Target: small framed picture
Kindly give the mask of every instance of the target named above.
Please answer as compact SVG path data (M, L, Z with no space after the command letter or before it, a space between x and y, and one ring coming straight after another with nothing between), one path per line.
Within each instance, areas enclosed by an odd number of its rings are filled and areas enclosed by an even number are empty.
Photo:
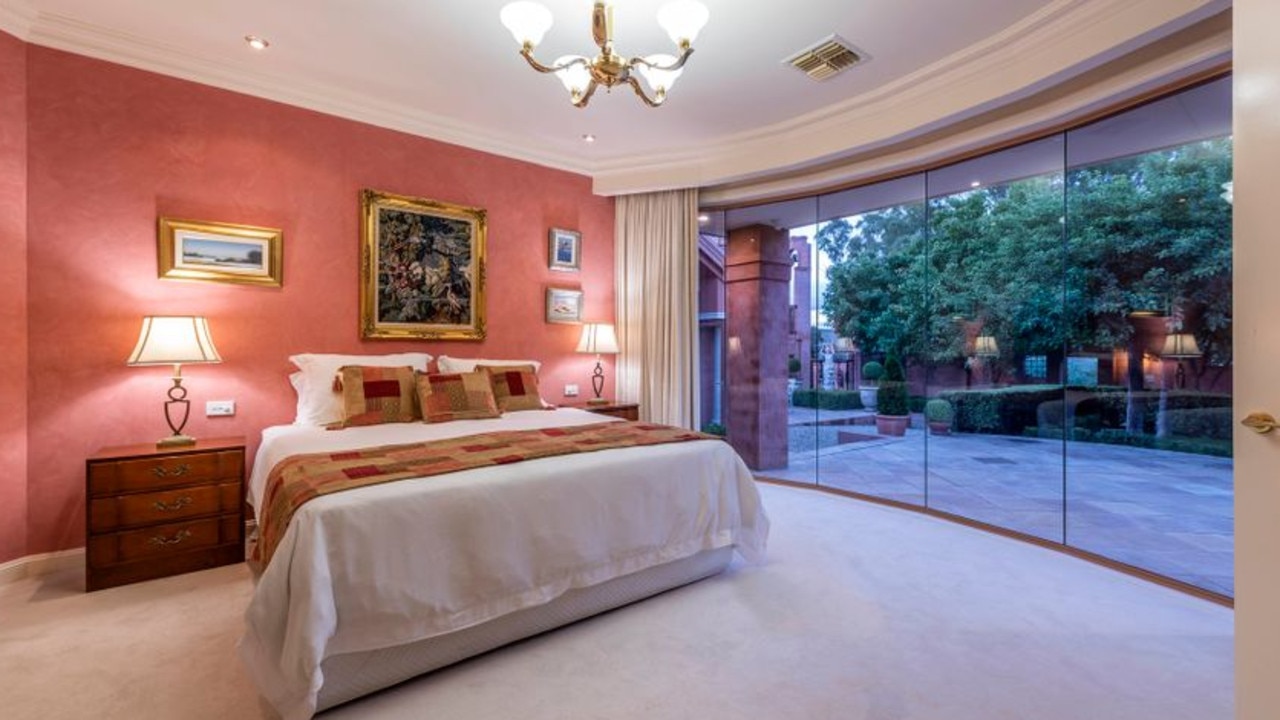
M582 323L583 292L579 290L558 288L547 288L546 293L546 323L577 324Z
M580 270L581 233L569 230L553 228L549 232L549 269L559 271L575 272Z
M195 280L278 287L282 286L282 230L224 223L182 220L160 217L158 235L159 278L165 279Z

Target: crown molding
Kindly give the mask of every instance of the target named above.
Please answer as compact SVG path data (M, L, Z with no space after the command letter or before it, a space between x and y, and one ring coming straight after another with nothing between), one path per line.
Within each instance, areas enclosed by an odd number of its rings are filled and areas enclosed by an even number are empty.
M579 174L589 174L589 169L578 158L529 147L528 137L478 132L473 128L440 115L430 114L403 104L390 102L324 85L289 79L265 73L253 65L200 57L178 47L49 13L37 13L27 38L31 43L295 106L368 124Z
M14 36L23 41L27 41L38 14L28 5L20 0L0 0L0 30Z
M592 168L596 194L609 195L652 191L674 187L701 187L742 182L828 163L853 153L888 146L1022 99L1095 68L1141 46L1218 15L1232 6L1229 0L1059 0L996 35L911 74L847 101L780 123L733 136L695 150L602 162Z
M32 43L482 151L592 177L596 194L613 195L683 187L701 187L743 183L832 163L843 157L893 145L1025 98L1169 34L1231 8L1231 0L1056 0L997 34L908 75L850 99L775 124L724 137L718 141L670 152L592 159L531 145L528 136L480 131L444 116L316 83L306 83L265 73L255 65L197 56L182 48L84 23L55 14L34 12L23 0L0 0L0 28Z

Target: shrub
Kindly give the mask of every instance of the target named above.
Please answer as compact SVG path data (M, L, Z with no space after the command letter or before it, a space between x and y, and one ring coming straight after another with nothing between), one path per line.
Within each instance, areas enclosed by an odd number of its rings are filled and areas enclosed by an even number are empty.
M1168 430L1172 436L1230 441L1232 437L1232 410L1228 407L1173 410L1167 411Z
M892 416L905 416L909 414L908 389L903 368L896 358L891 356L885 363L885 370L877 391L877 410L881 415Z
M884 365L876 361L869 361L862 366L861 375L864 381L872 385L876 385L883 378L885 371Z
M924 413L927 421L937 423L944 423L949 426L954 421L954 408L949 401L940 398L936 398L927 401L924 408Z
M863 409L859 393L855 391L839 390L799 389L792 392L792 405L796 407L803 407L836 410L850 410Z
M1022 435L1026 427L1035 427L1041 424L1038 414L1044 404L1062 400L1062 387L1057 385L1025 385L996 389L943 391L938 397L953 404L955 415L955 429L961 432Z
M790 375L799 375L801 368L801 361L796 356L789 356L788 361L788 371Z
M924 396L912 395L909 398L908 403L909 409L911 413L920 413L924 412L928 398Z

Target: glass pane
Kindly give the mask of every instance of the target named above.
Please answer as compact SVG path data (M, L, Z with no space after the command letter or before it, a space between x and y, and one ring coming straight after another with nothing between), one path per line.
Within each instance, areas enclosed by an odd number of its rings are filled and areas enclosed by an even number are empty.
M814 391L812 270L808 248L815 218L816 198L809 198L729 210L724 216L725 332L726 423L728 438L751 469L764 476L814 484L816 471L818 399Z
M700 392L700 414L703 431L719 435L726 434L725 397L726 393L724 364L725 356L725 237L724 212L703 210L699 215L699 274L698 297Z
M924 432L918 415L924 388L924 365L919 361L926 332L924 175L917 175L820 197L815 242L819 283L818 324L824 336L821 356L828 407L820 416L819 480L820 484L922 506L925 501ZM904 371L896 380L889 372L895 365Z
M926 421L931 427L927 446L929 507L1059 542L1063 536L1063 439L1043 426L1046 415L1061 404L1063 257L1063 138L1056 136L929 172L928 315L926 341L905 353L911 364L927 372Z
M1233 595L1231 209L1223 188L1231 179L1230 78L1224 78L1068 133L1069 325L1066 402L1054 419L1067 433L1067 543L1220 593Z

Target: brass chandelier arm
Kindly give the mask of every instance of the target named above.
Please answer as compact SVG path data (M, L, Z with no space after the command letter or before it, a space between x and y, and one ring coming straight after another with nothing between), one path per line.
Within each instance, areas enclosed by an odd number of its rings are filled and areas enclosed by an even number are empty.
M596 90L599 85L595 80L591 80L588 85L586 91L579 96L572 98L571 102L575 106L580 108L585 107Z
M681 53L675 61L669 65L662 65L650 62L645 58L641 56L636 56L630 59L628 63L629 68L633 69L638 66L643 65L653 69L664 71L672 71L682 69L693 52L693 48L687 45L683 45L681 49Z
M651 107L659 107L665 100L666 96L664 90L659 90L656 94L654 98L650 98L645 92L638 80L633 76L629 76L626 81L633 89L637 96L639 96L645 104Z
M534 57L532 46L527 45L521 49L520 54L528 63L532 68L541 73L554 73L577 64L580 64L590 68L589 62L586 58L580 57L563 64L549 66L541 63Z

